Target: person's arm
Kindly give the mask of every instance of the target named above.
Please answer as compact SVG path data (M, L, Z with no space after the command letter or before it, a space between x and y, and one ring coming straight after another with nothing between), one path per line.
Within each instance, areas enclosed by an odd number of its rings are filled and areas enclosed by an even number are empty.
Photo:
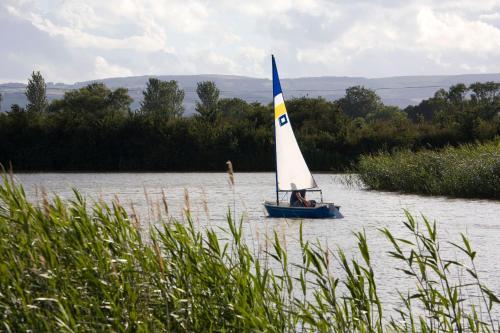
M298 191L297 193L297 197L302 203L305 207L309 207L310 205L310 204L305 198L304 199Z

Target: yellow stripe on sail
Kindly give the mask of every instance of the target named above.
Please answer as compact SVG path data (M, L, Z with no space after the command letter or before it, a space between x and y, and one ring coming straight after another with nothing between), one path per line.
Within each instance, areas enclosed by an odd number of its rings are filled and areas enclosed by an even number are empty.
M275 120L279 118L281 116L287 112L286 110L285 103L281 103L281 104L275 106Z

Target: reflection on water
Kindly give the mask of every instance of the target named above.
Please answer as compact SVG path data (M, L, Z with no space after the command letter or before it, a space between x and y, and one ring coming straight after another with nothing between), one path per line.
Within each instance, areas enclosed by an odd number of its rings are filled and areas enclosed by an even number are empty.
M460 232L467 234L478 254L477 266L482 278L496 293L500 294L500 202L487 200L451 199L440 197L427 197L384 192L367 191L357 186L347 186L342 183L343 175L329 174L319 174L314 177L323 190L324 200L340 205L345 218L337 220L303 220L304 238L311 240L318 240L332 249L343 248L349 256L356 255L356 243L352 232L365 229L367 235L382 299L397 305L397 289L405 291L408 286L394 268L395 263L386 253L391 246L377 229L387 227L396 234L405 235L403 222L405 209L416 215L422 214L438 222L439 237L443 240L441 245L450 260L461 255L447 241L460 242ZM301 220L267 219L263 204L264 200L275 200L274 173L236 173L234 190L229 186L227 174L223 173L125 173L65 174L22 174L15 176L24 186L29 197L36 198L42 187L49 193L56 193L64 198L71 198L73 186L93 200L100 198L109 201L116 195L125 207L134 206L143 224L157 223L159 213L163 212L162 189L165 194L170 215L181 219L185 203L185 189L189 194L190 208L196 223L202 226L224 226L228 209L245 218L246 237L257 248L262 245L265 234L275 230L285 238L291 262L300 262L298 242L298 234Z

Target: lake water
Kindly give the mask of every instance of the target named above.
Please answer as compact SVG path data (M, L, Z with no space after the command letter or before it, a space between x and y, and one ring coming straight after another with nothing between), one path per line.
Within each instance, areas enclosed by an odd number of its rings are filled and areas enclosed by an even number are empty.
M304 238L311 240L317 240L334 250L339 247L345 250L348 256L357 256L356 240L351 232L365 230L372 255L374 267L383 301L398 306L397 289L404 292L413 284L395 270L396 262L386 254L392 247L378 229L386 226L397 235L408 236L402 223L405 209L418 216L422 213L432 221L437 221L438 232L445 255L450 259L462 258L460 253L446 241L460 242L460 233L465 233L478 253L477 266L481 279L499 295L500 291L500 202L487 200L454 199L383 192L367 191L358 186L348 186L343 183L344 175L330 174L318 174L314 177L323 190L324 200L339 205L345 218L336 220L303 220ZM146 230L149 223L158 223L159 214L165 216L161 199L163 190L167 199L169 215L182 220L186 192L189 198L189 205L196 224L202 226L225 226L225 218L229 209L245 219L245 229L247 240L256 248L263 247L265 235L275 230L285 239L291 262L300 262L298 239L300 220L267 218L263 205L264 200L275 200L275 173L236 173L234 190L229 184L227 173L38 173L16 175L16 179L23 184L29 197L35 199L40 196L41 187L48 192L57 194L64 198L72 198L72 187L76 188L92 200L103 199L110 202L116 195L130 212L133 206Z

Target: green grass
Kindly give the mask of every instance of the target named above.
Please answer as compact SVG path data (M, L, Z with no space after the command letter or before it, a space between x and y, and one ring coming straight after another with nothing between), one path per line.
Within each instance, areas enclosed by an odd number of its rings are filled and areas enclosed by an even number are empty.
M357 168L361 180L371 189L446 196L500 199L500 138L491 142L482 144L468 144L455 148L449 147L439 151L424 150L416 153L409 151L402 151L391 154L387 153L382 153L375 155L363 156L360 160Z
M474 265L475 254L466 237L456 246L465 261L460 263L457 255L450 261L441 257L436 227L425 219L420 224L408 213L406 222L408 239L396 239L388 229L381 230L394 248L388 255L396 259L399 269L415 282L413 290L401 290L401 301L404 305L393 318L386 315L392 308L380 299L365 232L355 233L359 251L358 260L349 258L340 250L333 252L317 243L308 242L300 235L301 262L291 263L278 234L271 235L265 254L257 254L244 243L243 221L236 222L228 214L226 231L198 230L189 217L185 223L169 220L143 234L117 200L110 205L100 202L88 204L76 190L72 201L63 201L57 197L34 203L28 201L22 188L5 175L0 190L0 332L93 332L97 331L130 332L256 332L331 331L354 332L462 331L494 332L499 330L498 321L491 317L498 299L480 280ZM455 279L462 270L468 277L466 284ZM480 298L465 298L471 291Z

